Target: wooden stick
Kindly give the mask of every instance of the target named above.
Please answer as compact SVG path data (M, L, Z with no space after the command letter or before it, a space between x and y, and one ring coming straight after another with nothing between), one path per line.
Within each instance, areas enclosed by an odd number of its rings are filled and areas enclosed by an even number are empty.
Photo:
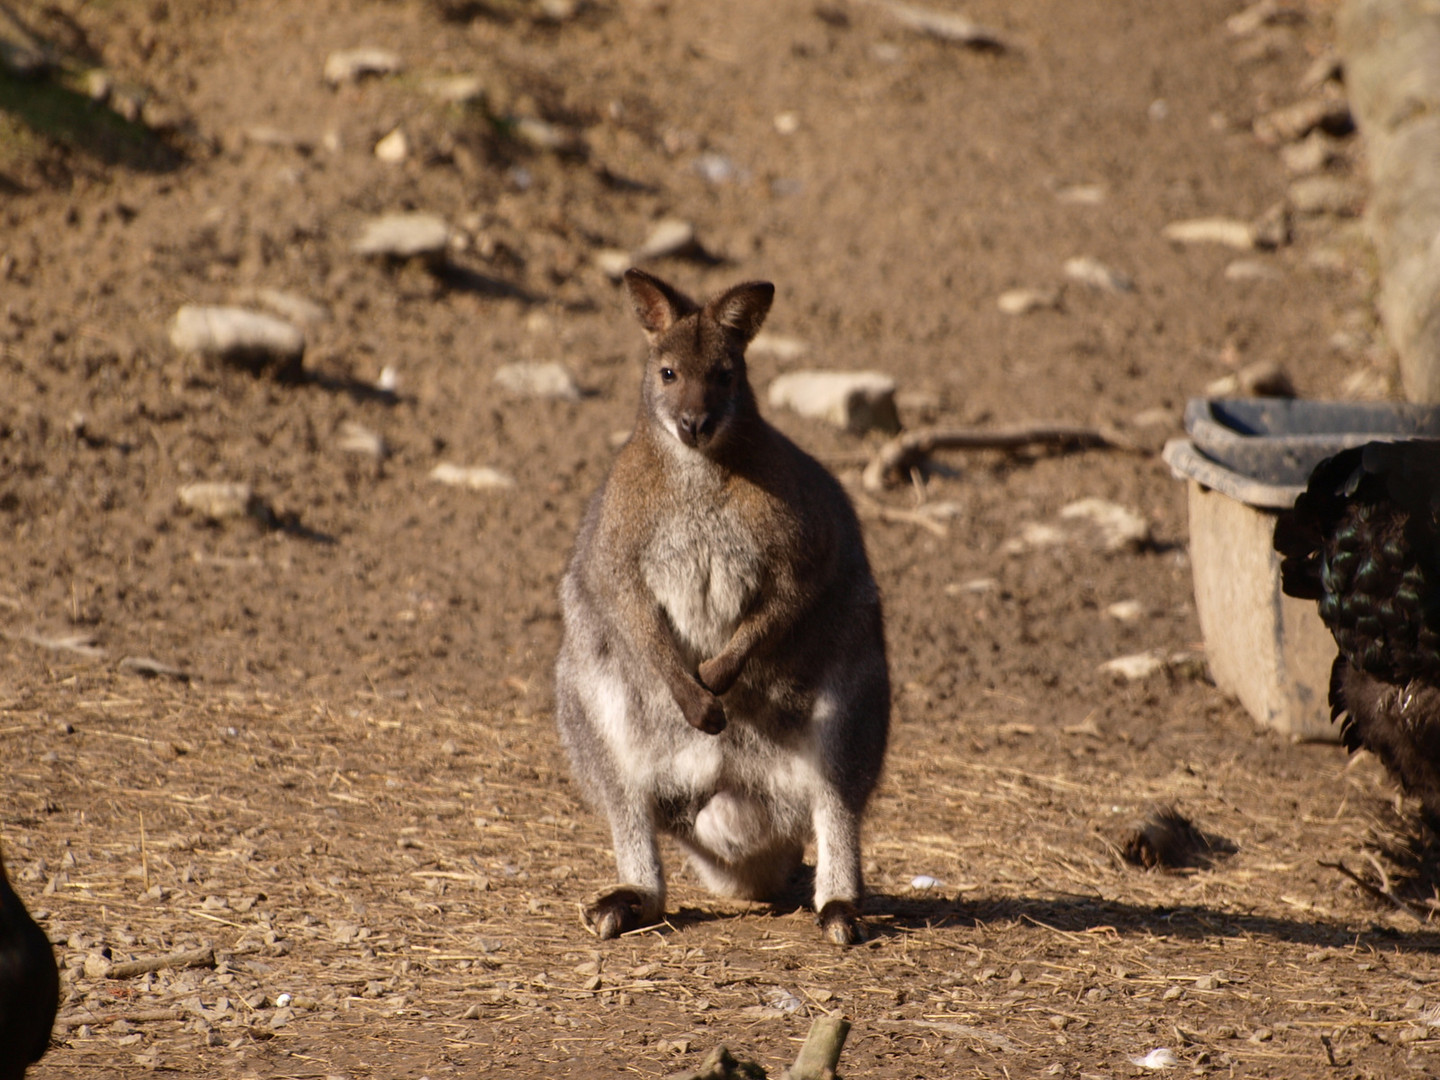
M911 524L925 529L940 537L948 537L948 528L942 523L919 512L900 509L886 506L863 495L857 495L855 502L857 508L862 515L872 517L890 523Z
M1031 424L989 430L976 428L928 428L902 433L883 444L870 460L863 473L863 486L870 491L879 491L890 485L902 482L910 471L938 449L988 449L1015 450L1030 446L1045 446L1061 448L1102 447L1135 451L1137 446L1117 433L1099 428L1059 424Z
M826 1015L818 1018L813 1022L795 1062L784 1074L785 1080L834 1080L836 1068L851 1026L849 1021L838 1015Z
M1320 866L1337 870L1373 897L1390 903L1400 910L1423 922L1429 921L1431 913L1424 910L1395 894L1387 888L1380 888L1365 880L1338 859L1336 861L1316 860Z
M121 979L172 968L207 967L215 966L214 950L210 945L196 950L176 953L166 956L149 958L114 964L106 973L109 978Z

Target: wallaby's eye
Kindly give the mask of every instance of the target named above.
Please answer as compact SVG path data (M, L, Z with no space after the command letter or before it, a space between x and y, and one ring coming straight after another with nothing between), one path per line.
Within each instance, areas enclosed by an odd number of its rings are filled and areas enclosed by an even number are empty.
M727 388L731 386L734 380L734 374L732 370L728 369L718 369L713 376L713 380L716 385L722 388Z
M676 379L676 373L673 368L667 367L662 367L659 372L662 382L667 383L673 383Z

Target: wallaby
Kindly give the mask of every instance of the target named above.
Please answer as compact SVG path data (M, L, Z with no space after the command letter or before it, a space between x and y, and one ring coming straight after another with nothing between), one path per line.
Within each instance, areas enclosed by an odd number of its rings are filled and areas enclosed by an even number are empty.
M776 899L800 864L807 840L816 842L814 901L823 935L839 945L863 941L860 822L879 775L888 737L890 696L880 600L854 511L836 479L761 417L746 375L745 350L768 314L775 287L762 281L735 285L703 306L638 268L625 273L625 288L649 343L637 423L584 516L561 591L564 631L557 666L556 709L558 728L581 786L609 816L620 882L584 907L585 921L603 939L659 920L667 895L656 836L675 836L706 886L718 894L756 900Z

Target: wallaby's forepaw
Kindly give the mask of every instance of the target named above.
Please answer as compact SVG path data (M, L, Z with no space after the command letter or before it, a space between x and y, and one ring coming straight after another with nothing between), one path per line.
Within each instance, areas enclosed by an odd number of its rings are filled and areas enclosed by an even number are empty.
M699 666L697 674L701 683L715 695L722 695L732 688L739 675L740 667L731 661L723 654L702 662Z
M820 909L817 919L824 938L833 944L846 946L862 943L866 938L865 928L856 906L851 901L838 899L829 901Z
M582 917L586 926L602 940L614 939L643 925L645 899L639 890L626 886L619 886L603 892L581 908Z
M701 732L711 735L717 735L723 731L727 725L727 718L723 705L718 697L706 692L696 698L684 712L687 722Z

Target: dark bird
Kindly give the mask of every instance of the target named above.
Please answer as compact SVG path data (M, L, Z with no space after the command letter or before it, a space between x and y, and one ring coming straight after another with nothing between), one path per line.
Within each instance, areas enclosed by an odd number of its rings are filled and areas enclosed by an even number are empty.
M1273 545L1281 557L1282 590L1290 596L1317 601L1321 617L1340 650L1331 671L1329 702L1343 743L1352 753L1362 747L1374 753L1405 792L1420 799L1427 824L1440 833L1440 439L1371 443L1343 451L1317 465L1293 508L1278 516Z
M11 887L0 858L0 1080L23 1080L27 1067L40 1059L48 1047L58 1004L59 988L58 971L51 942L33 919Z

